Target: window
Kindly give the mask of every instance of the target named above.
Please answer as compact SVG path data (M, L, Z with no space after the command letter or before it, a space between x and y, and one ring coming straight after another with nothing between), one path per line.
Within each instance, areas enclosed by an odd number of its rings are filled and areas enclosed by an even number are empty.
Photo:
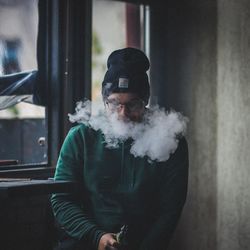
M148 7L144 5L132 4L125 1L97 0L68 0L64 1L58 0L25 0L21 1L11 0L0 0L0 114L0 170L21 169L33 167L47 166L55 167L61 145L69 129L72 125L68 120L68 113L74 112L76 102L84 98L96 100L100 97L101 84L106 68L107 56L115 49L127 46L142 48L148 56L147 27L147 20ZM23 79L27 80L28 88L18 88L23 83ZM6 89L11 90L13 86L15 91L10 94Z
M145 5L135 4L118 1L102 0L93 0L92 30L92 92L92 100L101 100L101 85L106 69L106 62L109 55L113 50L125 47L135 47L144 50L149 55L148 46L148 17L149 7Z
M37 57L36 53L37 49L38 19L38 0L25 0L21 1L11 0L6 1L2 0L0 3L0 93L0 136L1 140L0 147L0 170L2 165L12 165L16 164L21 165L47 162L47 154L46 137L47 131L45 117L46 112L45 107L34 104L32 90L35 77L37 73Z

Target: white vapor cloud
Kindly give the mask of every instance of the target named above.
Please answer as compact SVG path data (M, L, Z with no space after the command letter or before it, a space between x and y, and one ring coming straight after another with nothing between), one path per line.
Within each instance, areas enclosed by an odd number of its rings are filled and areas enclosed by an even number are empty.
M92 102L87 100L84 102L78 102L74 114L69 114L69 120L74 123L75 122L82 123L93 128L95 130L101 130L104 136L106 145L109 148L115 148L119 146L119 144L132 137L133 140L130 151L135 157L142 157L147 156L149 161L156 161L160 162L168 160L170 154L174 153L178 145L178 137L185 135L187 127L188 118L184 116L180 113L173 110L167 112L164 108L160 108L158 105L149 108L145 113L143 121L139 123L137 122L119 120L116 113L107 114L102 103Z

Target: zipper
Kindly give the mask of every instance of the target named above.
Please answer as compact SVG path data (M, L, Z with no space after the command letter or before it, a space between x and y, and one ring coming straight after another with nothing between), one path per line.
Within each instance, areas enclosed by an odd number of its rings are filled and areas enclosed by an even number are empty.
M125 173L124 168L125 167L124 160L124 142L122 142L122 150L121 165L121 182L123 185L124 181L124 171Z
M130 156L128 156L129 160L129 167L128 165L126 170L125 167L125 142L123 142L121 146L121 151L122 149L121 156L121 184L123 184L124 185L126 180L128 181L125 187L130 189L134 187L135 183L135 163L133 158L132 161ZM125 179L128 178L130 179Z
M130 184L130 188L132 189L134 187L135 183L135 160L133 157L133 162L131 162L132 172Z

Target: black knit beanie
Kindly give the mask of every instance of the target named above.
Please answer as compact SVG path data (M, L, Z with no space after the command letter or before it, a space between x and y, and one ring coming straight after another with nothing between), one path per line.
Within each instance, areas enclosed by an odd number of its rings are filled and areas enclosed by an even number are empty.
M133 48L126 48L113 51L108 58L107 63L107 67L108 69L104 77L102 84L102 94L104 101L111 93L136 93L147 105L150 94L150 88L148 78L146 71L148 70L150 65L147 57L141 50Z

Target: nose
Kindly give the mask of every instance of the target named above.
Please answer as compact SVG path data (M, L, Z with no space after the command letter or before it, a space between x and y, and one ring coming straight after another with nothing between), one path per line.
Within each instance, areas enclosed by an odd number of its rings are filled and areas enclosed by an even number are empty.
M129 118L129 113L127 108L126 105L121 105L119 110L118 113L119 117L122 118Z

